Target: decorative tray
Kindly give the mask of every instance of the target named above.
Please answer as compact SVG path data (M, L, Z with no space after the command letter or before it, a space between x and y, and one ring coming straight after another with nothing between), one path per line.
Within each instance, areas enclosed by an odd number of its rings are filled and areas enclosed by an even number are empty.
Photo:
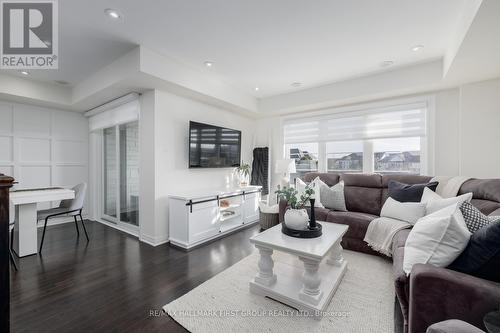
M289 236L299 238L313 238L320 237L322 234L322 228L321 224L317 223L316 224L316 228L314 229L310 229L309 227L306 229L300 230L292 229L287 227L283 221L282 224L282 233L283 233Z

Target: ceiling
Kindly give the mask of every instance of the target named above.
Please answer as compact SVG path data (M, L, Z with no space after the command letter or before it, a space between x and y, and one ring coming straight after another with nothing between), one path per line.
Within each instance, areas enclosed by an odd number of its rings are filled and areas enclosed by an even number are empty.
M260 98L312 87L409 65L434 60L443 56L462 16L465 0L314 0L249 0L151 0L147 1L127 0L59 0L60 70L33 70L29 78L46 81L66 81L73 86L127 52L140 45L219 78L242 91ZM124 16L122 20L113 21L103 14L106 8L118 9ZM386 60L394 61L394 65L384 68L379 65ZM416 53L410 49L419 44L426 46ZM203 65L206 60L215 64L210 69ZM302 82L301 87L291 87L292 82Z

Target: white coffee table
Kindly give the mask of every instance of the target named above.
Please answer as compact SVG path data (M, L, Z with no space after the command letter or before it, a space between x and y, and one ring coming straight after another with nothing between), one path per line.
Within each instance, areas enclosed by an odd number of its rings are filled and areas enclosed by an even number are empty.
M252 237L250 240L260 252L260 259L258 263L258 273L250 282L250 292L271 298L321 319L321 313L326 309L339 285L348 265L342 255L342 247L340 243L348 228L347 225L319 221L322 226L322 236L317 238L305 239L291 237L281 233L281 224L273 227ZM273 251L278 251L290 254L295 258L274 261L272 257Z

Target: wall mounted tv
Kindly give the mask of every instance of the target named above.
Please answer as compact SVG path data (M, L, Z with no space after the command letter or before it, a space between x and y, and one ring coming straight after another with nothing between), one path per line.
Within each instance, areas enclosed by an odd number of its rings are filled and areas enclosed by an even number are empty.
M236 167L240 166L241 148L241 131L190 121L189 126L189 168L217 168Z

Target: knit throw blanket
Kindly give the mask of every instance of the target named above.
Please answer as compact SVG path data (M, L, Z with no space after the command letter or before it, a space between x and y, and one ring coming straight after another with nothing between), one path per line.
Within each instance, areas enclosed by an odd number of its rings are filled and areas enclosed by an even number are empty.
M470 179L469 177L459 176L450 177L442 176L436 176L431 179L431 182L437 182L439 183L436 189L436 193L440 195L441 197L445 198L456 197L461 187L466 181Z
M410 223L403 221L391 218L385 217L380 217L375 219L369 224L364 240L370 247L376 251L381 253L389 257L392 257L393 250L392 247L392 242L395 235L398 231L413 227Z

